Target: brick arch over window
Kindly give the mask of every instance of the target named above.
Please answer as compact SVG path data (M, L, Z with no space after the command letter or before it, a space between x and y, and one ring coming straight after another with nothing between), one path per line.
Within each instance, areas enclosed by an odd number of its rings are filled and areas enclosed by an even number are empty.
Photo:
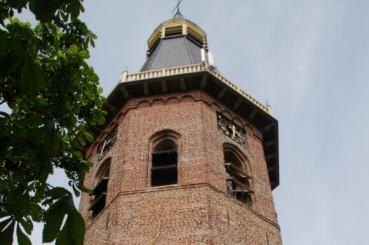
M247 204L252 204L252 196L253 192L251 184L252 177L250 176L249 171L247 164L247 157L235 146L226 142L223 146L224 159L226 172L227 186L227 191L229 195Z
M92 194L94 197L89 209L89 211L92 211L92 216L94 217L98 215L104 208L106 204L106 198L107 192L110 173L111 162L111 158L107 158L101 165L97 172L96 173L95 178L95 182L96 184L93 190L92 189Z
M178 184L178 144L179 134L172 130L164 130L154 134L150 139L151 145L151 161L150 166L151 172L150 181L151 186L162 186L174 184Z

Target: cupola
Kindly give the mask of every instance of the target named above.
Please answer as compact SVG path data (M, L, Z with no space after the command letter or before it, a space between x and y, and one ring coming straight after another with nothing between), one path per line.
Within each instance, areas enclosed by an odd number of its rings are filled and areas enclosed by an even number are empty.
M188 65L194 64L198 64L202 62L201 55L201 49L204 49L206 55L208 50L206 33L194 23L184 18L178 11L172 20L171 19L160 24L154 31L148 40L148 44L147 59L141 70L142 71L154 70L158 69Z

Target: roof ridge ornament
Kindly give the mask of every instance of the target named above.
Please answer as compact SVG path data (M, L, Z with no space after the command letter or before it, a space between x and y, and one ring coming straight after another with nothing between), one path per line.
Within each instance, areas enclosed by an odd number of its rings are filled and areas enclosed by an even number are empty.
M178 2L176 6L172 12L173 15L173 13L177 8L177 11L175 15L174 14L173 19L184 19L184 18L179 9L180 3L181 5L182 0L178 0Z

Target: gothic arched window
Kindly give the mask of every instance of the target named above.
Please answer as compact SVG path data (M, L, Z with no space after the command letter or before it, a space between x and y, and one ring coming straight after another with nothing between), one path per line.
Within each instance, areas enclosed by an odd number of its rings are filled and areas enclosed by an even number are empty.
M106 198L108 186L110 172L111 158L107 158L103 163L98 171L96 175L97 184L96 185L92 191L92 195L94 195L94 198L92 203L89 208L89 211L92 211L92 216L94 217L100 213L104 208L106 204Z
M237 148L231 145L225 144L224 147L224 158L226 171L227 187L228 196L229 195L245 203L252 203L252 195L253 191L251 187L250 181L252 177L248 173L246 166L246 159L238 152Z
M158 143L153 146L152 154L151 171L151 186L161 186L166 185L177 184L178 182L177 157L178 159L177 150L177 146L173 139L163 137Z

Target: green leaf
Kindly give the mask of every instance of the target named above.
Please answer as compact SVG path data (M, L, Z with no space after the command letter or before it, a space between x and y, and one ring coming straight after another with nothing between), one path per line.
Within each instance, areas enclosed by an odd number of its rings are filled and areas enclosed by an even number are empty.
M29 211L30 201L29 193L28 192L24 192L24 194L18 198L17 203L16 203L12 206L13 212L15 212L19 214L24 214L28 212Z
M45 131L48 135L52 135L52 132L53 134L55 127L54 129L55 124L54 126L54 121L51 119L45 119L44 123L44 127Z
M85 230L85 224L83 219L79 212L76 209L75 212L74 212L69 215L68 216L66 223L67 226L70 234L71 240L75 245L83 245Z
M43 124L43 120L44 121L42 117L40 117L40 115L35 113L35 114L30 115L29 118L25 119L27 120L26 123L31 127L38 127ZM45 130L42 128L38 128L35 130L37 134L46 134ZM35 136L37 135L33 135L33 137ZM34 131L29 131L32 132Z
M102 113L101 115L100 113L98 120L98 124L101 125L105 123L105 118Z
M46 131L41 128L37 128L33 130L32 130L29 132L28 133L26 137L27 137L27 141L29 148L29 149L36 150L41 150L40 147L40 146L43 142L47 136L45 132ZM32 122L33 121L38 119L34 117L32 119L31 117L28 121ZM38 171L33 171L35 172L34 173L38 174ZM34 166L36 167L32 169L36 170L37 166ZM33 125L38 125L36 124L35 124Z
M42 72L41 68L37 65L34 62L31 58L26 58L21 69L20 76L20 80L23 91L29 98L33 98L37 95L38 89L44 89L45 87L45 81Z
M90 58L90 56L88 52L84 50L83 50L79 52L77 56L81 58L85 58L86 59Z
M22 63L23 62L23 58L19 56L11 55L7 55L5 56L1 56L0 59L0 76L5 76L9 74L10 73L15 72Z
M38 188L37 189L37 190L34 196L35 202L39 202L44 196L45 192L45 186L43 184Z
M69 10L71 14L71 18L74 19L76 19L78 16L80 11L81 5L80 1L78 0L70 0L70 6Z
M24 220L25 219L20 219L20 223L25 231L30 235L33 229L33 224L31 220L30 219Z
M31 66L29 62L24 62L24 63L21 70L20 76L20 80L23 91L29 98L32 98L36 96L37 92L37 81L34 81L32 78L32 70Z
M77 165L77 167L81 173L86 172L90 169L89 162L84 160L80 161Z
M71 50L67 50L65 53L67 57L73 57L74 55L72 51Z
M0 56L1 56L5 55L8 47L7 40L7 33L5 31L1 30L0 31L0 44L1 42L0 49Z
M30 11L34 13L35 11L35 4L36 0L29 0L29 5L28 6L30 10Z
M75 45L71 45L70 47L70 51L75 55L79 54L78 53L78 47Z
M13 221L1 232L0 233L0 240L2 245L12 245L13 241L13 236L15 224L15 221Z
M0 232L2 232L2 231L9 223L13 221L13 219L11 218L7 218L9 219L2 220L0 223Z
M29 0L8 0L8 2L9 6L14 8L18 10L19 11L23 10L21 9L27 6L26 5L28 1Z
M74 154L78 159L79 160L83 160L83 154L79 151L75 151Z
M98 94L101 94L103 92L103 88L102 87L98 87Z
M72 194L68 191L66 189L62 188L63 189L68 193L67 195L62 197L57 201L51 205L47 211L46 211L44 220L47 222L48 220L53 218L56 215L63 215L68 214L74 211L75 209L73 201Z
M36 104L41 106L46 107L48 106L48 103L44 98L40 97L36 97L34 100Z
M92 167L93 165L93 163L92 162L87 160L88 161L84 161L84 164L89 167Z
M88 142L93 142L94 138L91 134L85 131L83 131L83 135Z
M57 52L57 55L60 57L64 56L63 52L61 52L63 51L59 49Z
M54 215L53 218L50 219L45 223L43 231L43 243L48 243L54 241L60 230L62 223L64 219L64 215Z
M51 162L49 158L45 158L41 157L41 159L39 159L40 163L40 167L38 175L38 179L41 183L45 183L48 177L52 172L53 171Z
M17 234L18 244L21 245L32 245L31 241L30 240L27 235L24 234L22 230L21 230L19 225L18 224L17 230Z
M79 135L78 139L80 143L82 146L86 144L85 140L82 134L79 134Z
M46 195L47 196L53 199L57 199L67 196L69 193L69 191L64 188L60 187L55 187L45 193Z
M82 184L78 184L78 188L82 191L89 194L92 194L92 190L86 187Z
M68 217L62 230L59 234L56 240L56 245L83 245L84 239L85 229L85 225L84 221L82 217L78 212L76 209L75 211L68 215Z
M3 117L8 119L9 121L11 119L9 114L5 113L7 112L0 111L0 116L4 116Z
M82 4L80 6L80 11L82 12L86 11L85 10Z
M85 84L85 93L90 100L94 100L95 98L94 99L94 94L91 89L89 84Z
M80 192L74 184L72 184L72 188L74 193L76 197L79 197L80 196Z
M25 189L19 186L11 190L9 194L8 194L6 198L6 202L11 205L16 204L20 198L21 198L25 191Z
M93 48L94 46L95 48L95 43L92 37L90 40L90 43Z
M70 242L68 231L68 229L66 225L67 224L65 224L62 229L59 233L57 237L55 245L73 245Z
M35 15L37 20L39 20L47 22L52 20L55 14L56 10L60 8L60 6L66 2L66 0L36 0L35 4L33 8L31 8L31 10L34 9L34 11L33 11Z
M41 215L41 211L40 213L39 209L33 208L32 210L31 208L31 212L30 214L32 218L35 222L41 222L42 218Z

